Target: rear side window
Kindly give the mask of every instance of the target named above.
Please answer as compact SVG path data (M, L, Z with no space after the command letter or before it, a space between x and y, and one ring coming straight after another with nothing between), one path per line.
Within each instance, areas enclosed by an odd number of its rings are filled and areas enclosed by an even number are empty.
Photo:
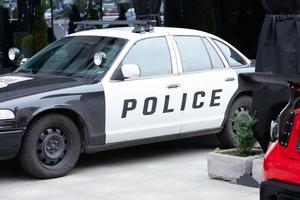
M212 68L210 60L210 58L202 40L200 37L192 36L177 36L175 37L174 37L180 52L183 67L183 71L186 72L190 72L204 70L210 69Z
M214 69L220 69L225 67L221 59L216 51L209 41L205 38L203 38L203 41L206 47L210 57L212 65Z
M220 49L225 57L227 61L231 67L236 67L244 65L248 64L247 63L237 52L225 44L217 40L214 40L214 41Z
M123 61L123 64L135 64L139 66L141 71L141 76L144 77L150 76L167 75L172 73L172 67L170 54L167 42L164 37L159 37L157 38L152 38L143 40L136 43L134 47L130 50L128 54Z

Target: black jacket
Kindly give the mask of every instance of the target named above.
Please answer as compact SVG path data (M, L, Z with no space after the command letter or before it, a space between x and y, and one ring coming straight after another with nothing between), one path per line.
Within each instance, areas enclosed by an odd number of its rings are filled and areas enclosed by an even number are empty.
M256 72L272 72L276 74L284 74L288 75L290 74L294 75L296 74L300 74L300 6L300 0L262 0L266 13L266 17L263 24L260 36L258 50L257 55L257 59Z
M298 10L299 12L300 5L300 1L298 0L262 0L262 3L266 13L269 14L283 14L296 13Z

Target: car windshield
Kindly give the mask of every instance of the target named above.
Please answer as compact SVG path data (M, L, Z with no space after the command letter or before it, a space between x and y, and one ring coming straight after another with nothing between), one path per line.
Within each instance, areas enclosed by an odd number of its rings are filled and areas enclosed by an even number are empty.
M47 75L67 76L74 77L93 77L102 75L112 64L126 43L126 40L118 38L91 36L78 36L76 37L66 37L53 43L41 51L16 70L16 72L25 73ZM106 58L100 66L94 65L94 55L98 52L102 52L106 54Z

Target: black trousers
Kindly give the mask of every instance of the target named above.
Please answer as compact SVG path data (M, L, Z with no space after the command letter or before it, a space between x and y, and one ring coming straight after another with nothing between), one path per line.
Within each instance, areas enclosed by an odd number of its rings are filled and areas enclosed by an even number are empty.
M259 142L264 151L266 151L268 147L270 140L270 125L272 120L276 120L279 114L283 109L286 105L289 99L289 90L287 87L278 85L268 84L262 84L261 87L253 92L253 108L255 112L255 116L257 120L254 133L256 138Z

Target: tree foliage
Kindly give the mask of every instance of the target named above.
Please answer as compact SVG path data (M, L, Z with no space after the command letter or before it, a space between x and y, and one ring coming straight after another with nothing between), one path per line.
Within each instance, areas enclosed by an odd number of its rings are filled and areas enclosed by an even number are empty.
M99 15L97 10L93 8L89 8L88 11L88 20L99 20Z
M34 23L33 30L34 43L35 51L37 52L39 51L48 45L48 27L44 18L45 7L44 4L42 4L37 8L37 12Z
M24 54L25 59L26 58L30 58L33 54L34 50L34 39L32 34L28 34L30 35L26 35L22 40L21 44L22 50Z

